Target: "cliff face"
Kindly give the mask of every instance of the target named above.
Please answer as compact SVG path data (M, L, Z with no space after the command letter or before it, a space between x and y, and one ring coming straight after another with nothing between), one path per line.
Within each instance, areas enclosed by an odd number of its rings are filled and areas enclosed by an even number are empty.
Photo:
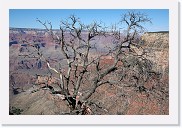
M169 32L146 32L148 33L144 33L141 38L142 42L143 42L144 46L147 46L154 49L154 48L157 49L162 49L160 50L168 49L169 47Z
M156 63L156 70L160 70L159 71L164 73L165 74L167 73L168 75L169 65L169 32L146 32L148 33L144 33L141 37L141 41L142 39L141 43L143 43L144 48L148 51L149 51L152 56L147 57L150 59L155 63Z

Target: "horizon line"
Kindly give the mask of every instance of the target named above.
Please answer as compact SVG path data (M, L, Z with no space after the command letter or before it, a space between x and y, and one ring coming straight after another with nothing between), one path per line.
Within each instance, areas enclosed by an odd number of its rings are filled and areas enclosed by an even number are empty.
M34 28L26 27L28 28L22 27L9 27L9 29L35 29L39 30L37 29L42 30L47 30L44 28ZM162 30L158 31L147 31L143 33L169 33L169 30ZM61 30L59 29L51 29L54 30Z

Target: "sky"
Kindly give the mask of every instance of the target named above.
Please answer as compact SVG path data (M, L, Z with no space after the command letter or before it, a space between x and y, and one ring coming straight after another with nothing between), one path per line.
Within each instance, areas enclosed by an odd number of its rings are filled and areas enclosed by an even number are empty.
M54 29L58 29L60 24L61 19L62 20L66 20L69 16L74 14L75 16L79 17L81 21L85 24L89 24L93 22L94 21L103 22L106 26L110 26L113 24L117 23L121 19L121 15L126 13L132 10L122 9L10 9L9 12L9 27L22 28L44 28L40 23L36 21L37 18L43 22L47 21L52 23ZM147 31L169 31L169 10L167 9L135 9L134 11L143 13L147 14L150 19L151 17L152 24L148 23L143 25Z

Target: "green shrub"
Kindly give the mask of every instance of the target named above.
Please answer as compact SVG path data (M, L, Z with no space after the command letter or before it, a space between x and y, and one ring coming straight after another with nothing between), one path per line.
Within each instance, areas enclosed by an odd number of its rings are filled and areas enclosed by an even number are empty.
M9 111L9 115L20 115L23 111L23 109L18 108L14 107L10 107Z

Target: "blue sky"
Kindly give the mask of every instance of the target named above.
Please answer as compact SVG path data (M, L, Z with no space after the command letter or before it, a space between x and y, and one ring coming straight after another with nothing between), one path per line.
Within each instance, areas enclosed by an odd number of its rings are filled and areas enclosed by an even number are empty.
M37 18L44 22L45 21L49 21L53 24L53 28L59 28L60 20L64 20L73 14L80 18L83 23L88 24L94 21L101 21L107 25L108 26L117 22L121 19L121 14L123 14L130 10L122 9L10 9L9 12L9 25L10 27L23 28L43 28L43 27L40 23L36 22ZM135 9L135 11L139 11L139 12L147 14L150 19L151 17L152 23L153 24L145 24L144 27L149 31L168 31L169 29L169 10L167 9Z

